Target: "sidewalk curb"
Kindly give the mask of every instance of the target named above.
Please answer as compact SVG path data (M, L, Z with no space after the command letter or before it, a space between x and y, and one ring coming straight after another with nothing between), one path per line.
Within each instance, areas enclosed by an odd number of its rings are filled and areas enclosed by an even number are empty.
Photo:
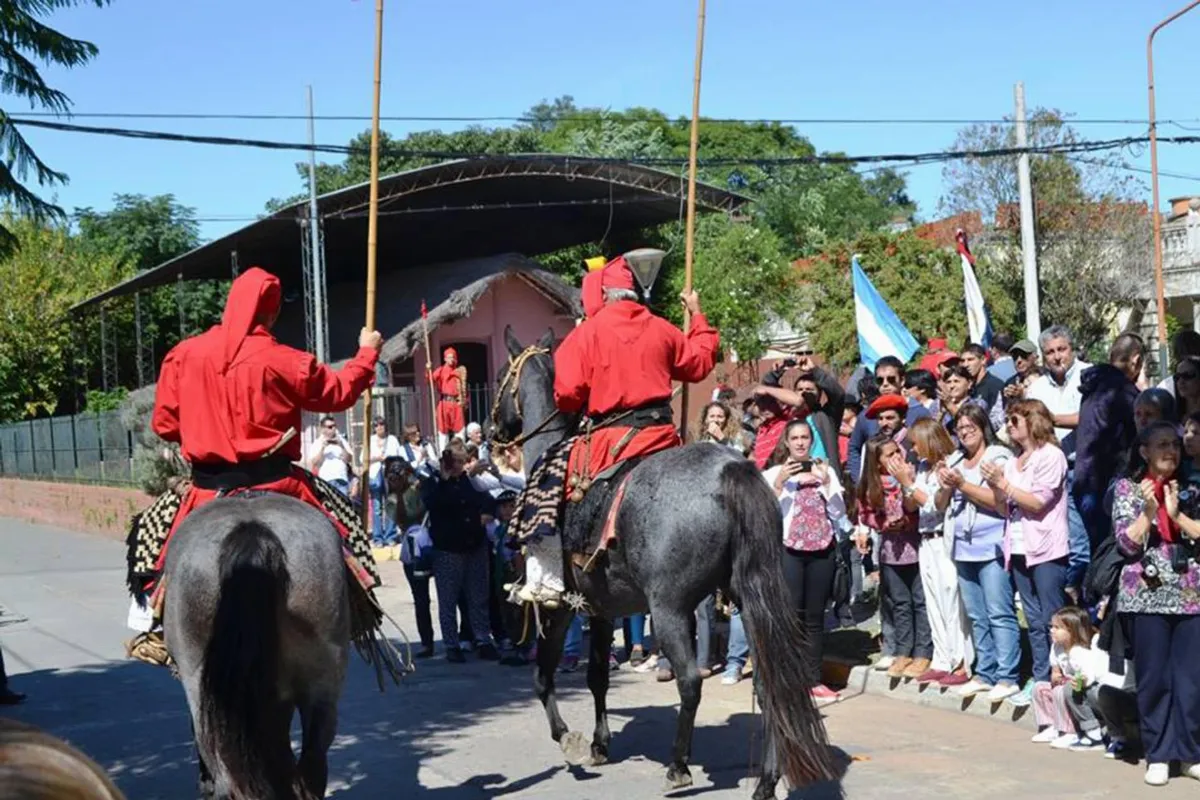
M850 671L843 695L849 697L865 694L887 697L921 706L982 718L1020 727L1033 733L1038 731L1032 707L1017 708L1006 702L989 703L983 695L967 698L960 697L954 688L943 688L935 684L920 685L911 679L890 679L885 672L876 671L867 665L856 665Z

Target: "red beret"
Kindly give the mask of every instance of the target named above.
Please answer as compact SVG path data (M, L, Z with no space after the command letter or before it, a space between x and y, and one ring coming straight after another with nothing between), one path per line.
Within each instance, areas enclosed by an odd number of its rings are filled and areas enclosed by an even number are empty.
M906 413L909 406L908 400L903 395L880 395L869 407L866 412L867 418L873 420L883 411L891 410L903 415Z

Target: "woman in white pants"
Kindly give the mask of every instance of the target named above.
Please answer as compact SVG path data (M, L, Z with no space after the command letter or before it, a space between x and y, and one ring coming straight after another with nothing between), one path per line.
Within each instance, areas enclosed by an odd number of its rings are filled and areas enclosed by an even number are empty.
M919 552L919 568L934 647L933 660L917 679L919 683L937 682L946 686L964 684L969 680L969 669L974 657L967 619L961 607L957 571L943 533L944 513L937 509L936 496L940 488L936 471L957 449L943 426L933 419L927 418L915 422L908 433L920 462L916 468L909 464L897 468L907 507L918 512L921 541Z

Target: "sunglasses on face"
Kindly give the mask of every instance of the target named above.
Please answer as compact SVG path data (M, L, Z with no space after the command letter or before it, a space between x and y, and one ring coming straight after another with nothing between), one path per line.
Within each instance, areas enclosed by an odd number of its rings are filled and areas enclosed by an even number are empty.
M1176 380L1193 380L1197 378L1197 373L1193 371L1186 372L1177 372L1174 376Z
M902 382L900 376L890 375L878 376L877 379L880 384L898 385Z
M1023 421L1023 417L1014 415L1007 418L1007 424L1012 427L1017 427Z

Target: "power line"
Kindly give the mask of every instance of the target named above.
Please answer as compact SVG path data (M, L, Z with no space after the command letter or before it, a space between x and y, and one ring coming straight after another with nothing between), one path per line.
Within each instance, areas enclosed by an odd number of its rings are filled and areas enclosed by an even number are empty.
M716 124L860 125L927 125L1014 124L1012 119L946 118L702 118L703 123ZM308 115L271 113L167 112L72 112L69 117L83 119L205 120L228 121L308 121ZM468 116L405 115L381 117L381 121L395 122L468 123L500 122L532 124L553 124L561 122L607 122L617 124L631 124L660 121L655 118L579 116L572 115L543 118L524 116ZM1062 119L1062 124L1149 125L1148 119L1103 118L1071 119ZM334 115L326 114L313 117L315 121L348 122L369 122L371 117L362 115ZM19 115L25 118L61 118L60 114L49 112L29 112ZM1183 127L1182 123L1200 123L1200 119L1158 120L1159 125L1175 124ZM662 120L669 124L687 119L681 117ZM1050 124L1034 120L1027 124Z
M1010 157L1025 153L1041 155L1088 153L1123 148L1147 142L1148 136L1131 136L1116 139L1073 141L1024 148L1008 147L983 150L934 151L915 154L880 154L851 156L836 154L772 157L718 157L701 159L700 164L706 167L729 166L794 166L828 164L856 165L863 164L897 164L905 162L915 165L970 158ZM346 145L328 145L121 128L89 126L18 116L6 120L17 125L51 130L149 140L181 142L277 150L312 151L346 156L364 150ZM549 155L572 158L589 163L638 164L648 166L682 166L687 160L681 157L638 157L618 158L558 153L554 154L509 154L513 159L542 157ZM390 146L382 149L384 154L403 158L449 160L496 157L496 153L426 150L418 150ZM1200 142L1200 136L1159 137L1158 142L1165 144L1192 144Z

